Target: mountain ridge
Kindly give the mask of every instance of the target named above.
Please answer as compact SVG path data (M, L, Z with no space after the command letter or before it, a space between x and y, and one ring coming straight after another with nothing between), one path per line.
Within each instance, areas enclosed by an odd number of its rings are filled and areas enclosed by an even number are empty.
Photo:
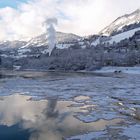
M138 9L133 12L129 14L125 14L125 15L119 17L110 24L108 24L110 25L104 28L104 29L99 32L100 36L101 35L111 36L113 33L114 32L121 31L121 29L123 33L123 27L137 23L140 23L140 9Z
M56 32L56 44L57 48L62 49L63 49L75 46L77 48L76 44L77 45L82 47L80 48L84 48L86 47L99 45L102 42L109 43L111 44L116 41L116 43L117 43L126 38L133 36L136 31L140 30L140 9L138 9L133 12L129 14L125 14L125 15L119 17L115 20L109 25L99 32L99 34L95 35L90 35L87 37L83 37L76 35L72 33L67 33L59 32L61 31ZM26 42L20 41L6 41L0 42L0 47L1 49L6 48L23 48L36 47L40 47L47 46L47 33L43 33L43 34L33 38ZM100 37L101 39L101 42L100 41ZM126 34L129 33L129 35ZM101 38L102 37L103 35L103 38Z

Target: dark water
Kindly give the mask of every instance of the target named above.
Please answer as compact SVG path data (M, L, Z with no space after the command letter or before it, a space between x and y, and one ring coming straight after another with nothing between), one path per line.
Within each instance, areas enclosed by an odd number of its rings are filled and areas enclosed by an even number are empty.
M132 139L139 140L140 134L139 110L140 106L140 75L130 75L122 74L118 75L110 74L75 73L35 72L1 72L0 85L0 140L60 140L65 139L72 140L92 140L96 139L111 140L117 139L118 140L126 140Z

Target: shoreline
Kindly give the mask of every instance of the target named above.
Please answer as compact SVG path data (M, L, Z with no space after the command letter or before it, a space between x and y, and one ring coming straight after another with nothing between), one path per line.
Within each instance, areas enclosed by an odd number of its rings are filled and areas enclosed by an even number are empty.
M60 71L56 70L57 71L53 70L42 70L30 69L18 70L14 70L0 69L0 75L7 76L19 76L27 78L34 77L40 77L47 76L47 74L51 75L51 74L55 76L55 75L58 76L71 75L75 75L79 76L77 75L90 76L101 76L103 77L114 76L114 73L100 73L93 71L62 71L58 70Z
M49 75L56 76L65 76L65 75L69 76L73 75L73 76L75 75L76 76L80 75L81 77L81 75L86 76L94 76L109 77L113 77L120 78L126 75L131 74L136 74L134 75L140 74L140 66L130 67L112 67L108 66L110 67L103 67L102 69L93 71L81 70L83 71L72 71L56 70L49 70L39 69L41 70L35 69L26 69L16 70L4 69L0 69L0 73L1 77L3 76L7 76L12 77L12 76L28 78L42 77L46 76L45 77Z

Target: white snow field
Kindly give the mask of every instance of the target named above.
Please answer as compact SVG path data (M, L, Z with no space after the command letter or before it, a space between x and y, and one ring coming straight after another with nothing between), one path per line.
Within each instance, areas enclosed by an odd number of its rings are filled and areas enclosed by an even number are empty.
M117 35L112 36L110 41L109 42L110 44L114 44L112 43L115 42L117 43L121 41L121 40L128 39L128 38L133 36L135 33L135 32L140 30L140 28L137 28L135 29L121 33Z
M140 30L140 28L136 28L122 33L120 33L119 34L112 36L110 36L107 41L104 41L104 43L108 43L111 44L120 42L122 40L127 39L133 36L135 33L136 32ZM95 46L100 44L101 42L100 43L100 38L97 39L90 44L93 45Z

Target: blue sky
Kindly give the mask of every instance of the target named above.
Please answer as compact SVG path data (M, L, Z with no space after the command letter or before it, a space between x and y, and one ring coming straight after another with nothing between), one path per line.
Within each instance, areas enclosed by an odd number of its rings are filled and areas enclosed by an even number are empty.
M0 8L8 7L17 8L18 4L23 3L21 2L26 2L28 0L0 0Z

